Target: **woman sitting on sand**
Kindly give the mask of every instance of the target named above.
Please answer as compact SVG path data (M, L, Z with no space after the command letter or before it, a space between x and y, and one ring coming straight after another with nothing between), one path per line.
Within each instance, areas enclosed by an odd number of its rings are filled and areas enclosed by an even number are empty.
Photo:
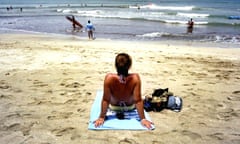
M117 70L117 74L107 74L104 81L104 90L102 102L101 111L99 118L94 122L96 127L101 126L104 122L106 115L107 109L109 108L112 110L116 110L123 109L122 105L124 105L124 109L127 108L127 110L132 110L136 108L141 121L140 120L141 124L149 129L151 129L151 124L154 124L153 123L145 119L143 104L143 101L141 97L141 81L139 75L136 73L128 73L128 71L131 66L132 62L131 58L128 54L124 53L121 53L116 56L115 61L115 66Z

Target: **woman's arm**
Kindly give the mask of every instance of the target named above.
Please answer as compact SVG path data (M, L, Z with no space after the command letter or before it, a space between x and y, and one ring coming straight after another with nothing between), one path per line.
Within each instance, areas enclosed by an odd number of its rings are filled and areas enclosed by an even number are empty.
M138 74L136 74L136 77L134 79L135 83L134 90L133 94L136 107L137 110L141 121L141 124L149 129L150 129L153 127L151 126L153 123L145 119L144 110L143 101L141 97L141 82L140 78Z
M102 102L101 107L101 112L98 119L95 122L94 120L95 126L96 127L97 127L103 124L104 122L104 121L106 114L110 101L111 97L110 84L110 76L108 75L106 75L104 82L104 89Z

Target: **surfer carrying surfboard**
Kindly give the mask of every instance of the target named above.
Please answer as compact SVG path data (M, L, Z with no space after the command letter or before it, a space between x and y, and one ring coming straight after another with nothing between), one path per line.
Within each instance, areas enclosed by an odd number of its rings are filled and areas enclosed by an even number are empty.
M93 37L93 32L95 29L93 25L89 19L88 22L86 26L86 30L88 31L88 35L89 39L93 39L91 40L95 39Z
M84 27L77 21L73 15L71 16L66 16L66 19L70 21L72 23L73 29L76 29L78 26L80 29Z

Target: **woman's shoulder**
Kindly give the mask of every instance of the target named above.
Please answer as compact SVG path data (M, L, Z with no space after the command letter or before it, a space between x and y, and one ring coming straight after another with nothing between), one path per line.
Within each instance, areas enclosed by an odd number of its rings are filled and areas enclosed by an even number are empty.
M118 76L117 74L111 73L107 73L105 77L106 78L110 79L115 78L119 77Z
M106 76L117 76L117 74L115 73L107 73Z
M130 75L128 76L130 80L131 78L131 80L136 82L141 81L140 78L139 74L137 73L130 73L132 74L128 74Z
M108 73L107 75L106 73L105 80L104 79L105 83L109 83L110 84L114 83L119 80L119 78L117 74L112 73Z
M128 75L131 75L129 76L135 77L139 77L139 74L137 73L132 73Z
M115 73L107 73L105 77L108 78L112 78L110 79L115 78L119 78L119 75ZM138 78L139 80L140 77L138 73L131 73L126 77L133 78Z
M107 73L106 76L111 77L118 77L119 75L115 73ZM131 73L127 75L130 77L139 77L139 74L137 73Z

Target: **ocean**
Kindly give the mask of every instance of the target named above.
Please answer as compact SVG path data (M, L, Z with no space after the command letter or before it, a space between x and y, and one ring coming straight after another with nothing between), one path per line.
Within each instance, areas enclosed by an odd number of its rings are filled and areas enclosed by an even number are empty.
M21 32L52 34L71 35L79 37L87 37L87 34L83 28L81 31L74 31L70 22L64 17L68 15L74 15L76 20L78 20L82 25L86 25L88 20L91 20L95 28L95 37L100 38L124 40L132 40L136 41L140 40L151 41L164 41L168 40L181 41L189 41L208 42L234 44L240 44L240 18L240 4L240 0L162 0L0 0L0 33ZM187 22L192 18L194 22L194 27L191 32L188 31L187 26ZM230 16L237 16L236 19L230 19Z

